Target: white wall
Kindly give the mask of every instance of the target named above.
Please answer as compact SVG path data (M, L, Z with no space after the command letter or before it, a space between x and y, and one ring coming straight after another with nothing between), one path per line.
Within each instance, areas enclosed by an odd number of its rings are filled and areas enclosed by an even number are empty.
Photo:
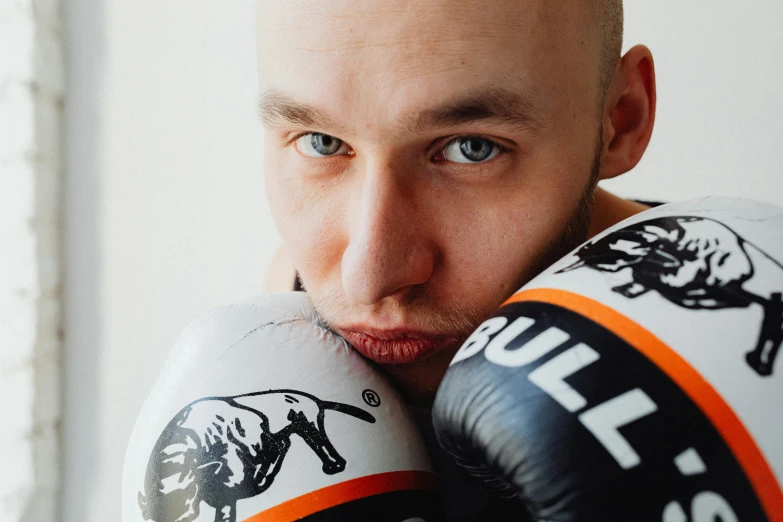
M649 149L638 168L603 186L632 197L669 201L708 195L746 196L783 205L783 157L780 152L783 141L783 35L779 22L783 17L783 3L766 0L690 0L686 1L666 0L644 1L626 0L626 47L642 42L650 47L656 60L659 99L656 126Z
M266 210L261 174L261 134L255 118L254 0L136 0L67 0L66 5L69 74L67 103L66 330L64 451L64 522L94 522L119 519L120 470L124 448L135 416L171 343L188 321L207 308L259 292L276 237ZM783 204L783 161L776 142L783 139L783 60L783 33L773 25L783 17L783 5L769 1L659 1L628 3L627 42L648 42L657 57L660 99L657 128L649 151L638 170L606 185L621 193L642 198L672 200L707 194L745 195Z
M68 72L66 108L67 161L66 198L66 310L63 521L100 522L119 519L120 472L124 449L135 417L171 344L186 324L209 307L259 293L275 239L266 209L261 168L261 132L256 116L256 85L253 0L137 0L131 1L69 0L65 2Z

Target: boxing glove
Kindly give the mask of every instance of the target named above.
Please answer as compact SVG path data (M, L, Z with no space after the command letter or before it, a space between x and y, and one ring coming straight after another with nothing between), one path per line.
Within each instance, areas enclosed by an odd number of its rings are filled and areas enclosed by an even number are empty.
M250 521L254 522L378 520L392 522L441 520L439 497L422 440L394 390L342 339L323 328L306 294L299 292L269 295L211 311L188 327L178 339L137 420L126 453L123 481L123 522Z
M455 356L438 390L432 414L438 441L471 474L502 495L520 500L535 521L607 521L720 522L783 520L783 363L778 359L783 333L783 210L767 204L737 199L708 198L681 204L666 205L636 215L592 239L526 285L469 337Z

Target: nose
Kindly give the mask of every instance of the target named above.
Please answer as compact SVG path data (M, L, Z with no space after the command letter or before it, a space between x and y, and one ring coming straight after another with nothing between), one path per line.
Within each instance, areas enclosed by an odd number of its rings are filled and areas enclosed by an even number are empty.
M424 205L414 197L415 185L409 184L404 176L397 175L390 169L377 169L366 172L362 179L361 190L357 190L351 204L350 237L342 258L342 283L346 297L357 303L370 305L426 282L432 275L437 256L436 248L428 235L431 219Z

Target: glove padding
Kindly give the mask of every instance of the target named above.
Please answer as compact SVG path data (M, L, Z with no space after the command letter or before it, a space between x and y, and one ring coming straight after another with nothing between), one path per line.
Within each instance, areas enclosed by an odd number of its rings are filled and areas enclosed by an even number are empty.
M783 210L769 205L734 199L708 199L660 207L633 217L593 239L527 285L476 330L457 353L439 389L432 414L438 440L468 472L502 495L520 499L536 521L619 520L678 522L783 520L783 497L780 486L783 475L783 423L779 414L783 398L783 363L775 360L783 338Z
M395 392L345 341L322 327L312 305L304 292L270 295L211 311L188 327L176 343L137 420L126 454L123 484L123 521L187 522L210 521L366 520L367 513L378 511L381 521L400 522L407 519L440 520L435 483L421 439Z

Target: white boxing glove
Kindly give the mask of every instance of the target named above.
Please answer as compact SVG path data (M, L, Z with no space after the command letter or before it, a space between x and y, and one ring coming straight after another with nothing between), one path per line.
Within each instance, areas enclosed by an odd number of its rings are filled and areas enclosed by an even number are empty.
M293 292L265 296L211 311L188 327L178 339L136 422L126 454L123 481L122 522L261 521L370 520L396 522L441 520L439 499L426 451L413 423L393 388L339 337L324 328L306 294Z

